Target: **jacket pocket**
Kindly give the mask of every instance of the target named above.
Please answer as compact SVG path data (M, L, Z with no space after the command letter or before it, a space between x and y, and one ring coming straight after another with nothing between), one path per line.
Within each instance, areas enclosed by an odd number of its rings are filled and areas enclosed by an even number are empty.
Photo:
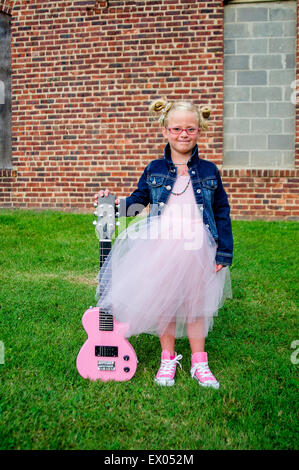
M148 176L147 181L151 197L151 202L155 204L159 202L162 192L164 188L164 184L166 177L163 175L157 175L153 174Z
M214 190L216 189L218 184L217 179L218 178L210 177L212 178L207 178L202 181L202 184L203 188L210 190Z
M202 186L202 190L205 201L208 206L210 206L209 211L210 212L212 217L212 205L214 200L215 192L217 188L218 183L216 178L214 177L203 179L201 184Z
M162 186L165 180L165 176L157 175L149 175L147 179L147 183L150 184L148 185L154 188L158 188L158 187Z

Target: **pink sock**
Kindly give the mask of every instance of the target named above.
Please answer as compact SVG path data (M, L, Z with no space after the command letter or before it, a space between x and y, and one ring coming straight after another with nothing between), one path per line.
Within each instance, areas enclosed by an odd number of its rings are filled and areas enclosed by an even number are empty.
M192 363L203 362L208 362L207 352L198 352L193 354L192 353L191 359Z
M175 357L175 355L171 355L171 353L167 350L162 350L162 353L161 358L164 359L174 359Z

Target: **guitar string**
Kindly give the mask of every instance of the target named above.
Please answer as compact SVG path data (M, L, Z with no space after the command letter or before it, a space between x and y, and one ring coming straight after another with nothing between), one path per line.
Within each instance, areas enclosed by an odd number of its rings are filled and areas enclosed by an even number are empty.
M100 308L99 321L99 326L100 330L104 330L109 331L113 330L113 315L107 311L103 311L102 312ZM111 288L112 277L111 274L111 269L106 269L100 280L99 291L100 297L104 296ZM111 240L102 240L102 243L100 240L100 268L103 266L111 250L112 243ZM109 212L115 215L115 210ZM108 267L110 265L107 263Z

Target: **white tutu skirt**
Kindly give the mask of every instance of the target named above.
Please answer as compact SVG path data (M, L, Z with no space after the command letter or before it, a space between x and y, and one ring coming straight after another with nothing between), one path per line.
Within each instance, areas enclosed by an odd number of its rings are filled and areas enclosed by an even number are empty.
M148 333L160 336L169 333L178 338L186 336L198 338L206 337L213 324L213 319L227 297L232 298L231 282L229 268L225 267L216 273L216 265L215 260L217 245L211 234L204 224L197 208L197 217L182 216L182 212L178 217L167 206L162 215L143 219L132 223L116 239L110 252L99 272L99 284L96 295L99 307L110 311L118 322L130 324L126 336Z

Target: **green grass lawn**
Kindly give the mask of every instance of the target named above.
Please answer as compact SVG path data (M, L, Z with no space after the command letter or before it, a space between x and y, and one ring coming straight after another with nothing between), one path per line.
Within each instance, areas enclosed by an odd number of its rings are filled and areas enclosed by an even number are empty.
M137 372L130 382L91 382L82 378L76 370L76 356L87 337L81 323L82 314L91 305L96 305L94 300L99 253L91 216L66 213L0 210L0 340L4 346L4 363L0 364L0 449L103 449L107 450L156 449L298 449L297 416L298 365L291 362L292 342L299 339L296 289L298 285L297 268L298 222L233 221L235 248L231 272L233 295L220 310L206 344L211 369L220 382L220 390L202 389L190 376L190 353L188 339L178 339L176 350L183 355L182 370L178 368L176 384L173 388L158 387L153 380L160 363L160 346L158 337L143 335L130 338L139 360Z

